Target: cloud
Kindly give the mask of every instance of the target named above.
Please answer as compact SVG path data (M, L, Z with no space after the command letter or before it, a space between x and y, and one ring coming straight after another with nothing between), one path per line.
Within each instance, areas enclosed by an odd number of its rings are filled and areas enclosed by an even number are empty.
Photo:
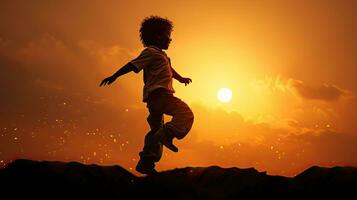
M290 79L290 86L294 89L295 89L299 96L305 99L317 100L328 101L328 102L335 101L339 100L339 99L347 94L347 91L340 88L335 85L324 84L316 88L307 85L302 81L298 80Z
M0 72L0 84L8 86L1 88L7 95L1 98L14 99L24 99L28 97L28 91L34 91L32 96L42 93L41 96L46 96L41 89L45 89L50 92L50 88L59 89L66 91L67 96L77 93L98 96L96 93L101 79L117 70L120 65L128 62L131 52L116 44L106 46L94 41L72 41L70 42L47 33L39 37L36 37L26 43L22 43L6 39L0 38L0 61L1 67ZM109 90L101 90L105 96L109 95ZM122 90L129 89L129 84L124 84Z
M184 150L178 155L172 155L177 162L168 158L170 162L176 163L167 167L174 167L174 165L184 166L188 163L193 163L193 165L218 165L229 167L233 166L244 167L249 167L253 166L261 170L267 171L271 174L283 174L291 176L311 165L333 166L340 165L354 165L357 161L354 156L357 152L356 144L357 138L354 134L343 132L328 124L321 126L307 126L295 119L289 118L285 119L281 118L274 122L257 123L243 120L239 117L231 116L228 112L216 111L197 107L194 105L192 110L195 110L197 118L195 128L184 140L179 142L179 146ZM230 123L222 123L219 119L229 119ZM209 124L214 124L214 129L210 129ZM227 126L231 123L231 127Z
M140 102L142 81L138 81L134 84L125 77L110 87L102 88L98 87L101 79L113 72L122 64L128 61L131 52L117 44L105 45L95 41L67 41L57 36L48 33L24 43L7 39L0 38L0 84L4 87L0 87L0 103L1 107L0 118L0 160L7 160L17 157L26 157L42 159L69 159L83 161L89 157L93 160L93 151L97 152L98 158L95 162L100 162L100 158L110 158L112 162L130 164L126 161L136 157L147 129L145 107L136 109L131 106L134 102ZM138 87L137 92L139 97L133 96L132 87ZM115 92L120 87L120 94ZM144 119L138 123L138 118ZM17 138L14 144L14 137ZM137 75L137 79L142 77ZM136 126L131 126L135 122Z
M313 87L304 82L304 81L291 78L283 78L279 75L272 77L268 76L263 79L259 80L253 80L251 83L251 89L255 91L267 91L274 92L274 95L281 94L288 92L295 94L304 99L311 100L319 100L328 102L337 101L343 97L347 97L351 94L349 90L343 89L333 84L323 84L317 87Z

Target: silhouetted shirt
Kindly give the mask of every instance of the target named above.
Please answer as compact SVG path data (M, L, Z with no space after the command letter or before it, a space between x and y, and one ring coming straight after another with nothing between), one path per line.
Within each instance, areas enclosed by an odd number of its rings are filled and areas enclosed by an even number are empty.
M138 73L142 70L144 71L143 76L144 81L143 96L143 102L146 102L148 97L150 93L156 89L161 88L165 88L168 92L173 93L175 92L172 85L172 81L173 75L171 69L171 64L170 59L165 52L157 47L153 46L148 46L142 51L138 57L130 61L131 64L135 66L136 69L133 72Z

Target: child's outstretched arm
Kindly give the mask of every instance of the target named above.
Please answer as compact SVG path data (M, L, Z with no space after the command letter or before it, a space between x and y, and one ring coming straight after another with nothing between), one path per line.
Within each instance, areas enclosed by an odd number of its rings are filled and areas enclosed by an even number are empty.
M191 78L187 78L183 77L174 70L175 69L171 67L171 68L173 74L173 78L174 78L180 82L180 83L184 83L185 85L185 86L192 82L192 79Z
M136 70L135 66L130 63L127 64L122 67L115 73L111 76L104 79L100 84L100 86L103 86L108 85L112 83L119 77L123 75L132 71L135 71Z

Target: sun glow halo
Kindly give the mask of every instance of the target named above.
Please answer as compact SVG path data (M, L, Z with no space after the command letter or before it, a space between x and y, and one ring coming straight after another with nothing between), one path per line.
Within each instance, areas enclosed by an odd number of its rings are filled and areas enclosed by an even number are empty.
M228 88L222 88L218 91L217 96L218 100L223 103L228 103L232 98L232 91Z

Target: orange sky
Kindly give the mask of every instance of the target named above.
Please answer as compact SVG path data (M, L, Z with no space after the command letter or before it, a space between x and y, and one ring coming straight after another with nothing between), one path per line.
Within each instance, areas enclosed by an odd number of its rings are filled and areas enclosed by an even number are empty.
M292 175L311 165L357 165L357 137L354 125L357 117L356 95L357 89L356 73L357 31L357 3L353 1L253 1L78 1L38 2L2 1L0 5L0 110L0 166L18 158L76 161L109 165L118 164L130 170L135 167L148 127L146 120L147 111L142 99L142 74L131 73L118 79L112 86L105 88L98 87L101 80L138 55L142 48L138 33L140 22L144 17L154 14L169 18L174 24L173 40L167 52L177 72L194 80L188 87L175 82L176 95L190 105L195 114L195 122L191 131L185 139L176 142L180 149L179 153L166 152L163 158L158 164L158 169L162 170L176 167L218 165L225 167L253 167L271 174ZM233 93L232 101L226 104L219 102L216 97L218 90L223 87L229 87Z

